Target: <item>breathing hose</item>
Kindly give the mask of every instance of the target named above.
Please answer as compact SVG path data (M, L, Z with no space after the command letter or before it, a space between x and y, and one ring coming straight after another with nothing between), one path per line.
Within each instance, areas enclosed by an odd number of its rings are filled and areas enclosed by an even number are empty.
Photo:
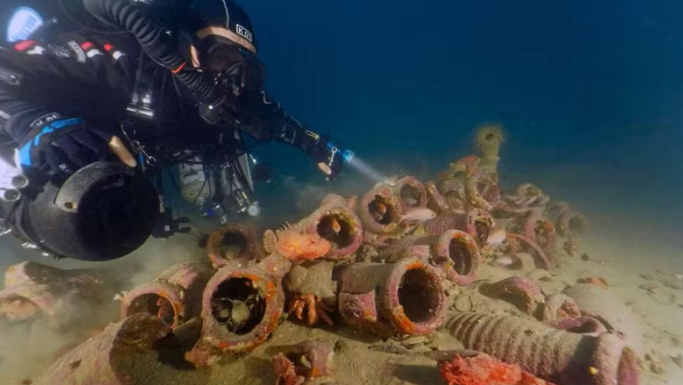
M213 104L218 98L214 90L213 83L203 73L196 71L184 71L186 63L177 52L177 48L170 36L148 16L144 12L142 5L126 0L83 0L83 4L90 13L101 21L128 31L135 37L145 52L153 59L173 72L177 79L202 103Z

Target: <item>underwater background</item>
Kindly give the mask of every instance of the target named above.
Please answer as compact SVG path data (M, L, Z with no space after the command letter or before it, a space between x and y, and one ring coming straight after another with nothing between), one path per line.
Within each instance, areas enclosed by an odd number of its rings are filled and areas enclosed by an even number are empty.
M254 0L241 2L252 18L259 41L259 53L267 68L267 89L290 113L315 130L327 133L384 173L408 173L431 179L453 159L472 153L471 135L478 124L494 121L506 127L507 140L501 151L501 182L510 189L523 181L536 181L553 199L566 200L591 216L592 225L602 227L619 240L646 253L656 246L658 255L681 264L678 250L683 244L683 205L680 201L683 191L683 104L683 26L680 22L683 3L675 1L574 1L570 2L448 1L364 1L324 2L309 0L290 2ZM303 156L293 156L290 149L272 143L257 150L258 156L274 164L277 172L296 181L284 202L296 202L302 182L320 182L312 164ZM320 187L337 192L341 186L363 178L349 169L338 181ZM267 204L268 197L282 197L283 189L275 186L264 194L266 214L290 209ZM350 192L366 191L355 187Z

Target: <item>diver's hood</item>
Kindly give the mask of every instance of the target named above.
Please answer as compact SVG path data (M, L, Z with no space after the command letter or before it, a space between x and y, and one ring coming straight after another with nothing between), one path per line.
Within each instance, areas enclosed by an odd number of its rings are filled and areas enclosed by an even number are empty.
M150 235L159 210L159 201L158 196L150 180L134 170L118 162L101 161L84 167L71 176L59 187L51 183L46 184L43 190L32 199L23 199L18 214L20 235L30 240L42 249L60 256L89 261L101 261L115 259L128 254L142 245Z
M189 11L202 20L205 26L222 27L244 39L256 49L258 48L256 37L250 19L246 12L232 0L194 0L189 3L188 7Z

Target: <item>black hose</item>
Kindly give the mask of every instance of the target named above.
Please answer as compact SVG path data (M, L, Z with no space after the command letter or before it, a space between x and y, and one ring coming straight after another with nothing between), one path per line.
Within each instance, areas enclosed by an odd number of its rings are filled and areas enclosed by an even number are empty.
M143 6L138 3L134 3L129 0L83 0L83 4L90 13L101 21L121 28L133 34L145 52L153 59L170 70L174 70L175 75L199 101L209 104L214 103L217 98L215 94L212 81L206 78L203 73L195 71L183 71L182 67L186 61L177 53L176 46L170 36L148 16L143 11Z

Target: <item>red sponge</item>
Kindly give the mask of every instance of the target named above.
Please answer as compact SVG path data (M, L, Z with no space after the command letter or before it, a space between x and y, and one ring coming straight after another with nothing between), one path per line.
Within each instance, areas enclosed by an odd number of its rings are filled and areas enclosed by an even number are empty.
M523 370L517 365L507 364L499 361L492 357L482 353L472 357L463 358L459 356L450 361L443 362L438 366L442 375L450 385L555 385L542 380Z

